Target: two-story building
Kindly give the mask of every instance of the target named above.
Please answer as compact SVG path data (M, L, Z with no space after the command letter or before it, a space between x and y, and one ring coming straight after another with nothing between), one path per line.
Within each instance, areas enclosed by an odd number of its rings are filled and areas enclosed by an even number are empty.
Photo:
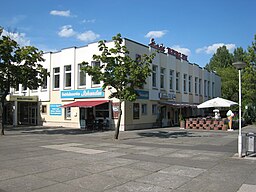
M97 119L108 119L111 128L117 123L119 101L116 99L108 99L112 90L111 86L102 91L102 82L93 81L89 75L80 70L80 64L84 61L91 63L91 65L100 65L102 64L91 59L94 54L100 54L98 47L98 43L91 43L86 46L66 48L56 52L48 52L43 55L45 60L42 64L50 72L50 76L45 81L44 85L35 90L30 90L20 85L11 89L6 110L7 114L6 121L14 125L19 125L23 124L32 125L61 126L78 128L84 126L84 122L92 115ZM123 114L121 121L121 130L127 130L148 128L156 126L157 122L161 122L161 126L170 126L177 125L180 112L186 116L193 116L200 115L201 111L196 108L197 105L208 99L220 96L221 92L221 81L219 76L200 67L196 64L189 63L187 56L173 49L159 45L152 39L149 45L144 45L126 38L124 38L123 44L128 48L130 57L135 58L141 55L146 54L157 53L151 66L153 75L149 76L143 90L138 90L139 96L135 102L123 102L122 107ZM112 47L114 42L109 41L106 45Z

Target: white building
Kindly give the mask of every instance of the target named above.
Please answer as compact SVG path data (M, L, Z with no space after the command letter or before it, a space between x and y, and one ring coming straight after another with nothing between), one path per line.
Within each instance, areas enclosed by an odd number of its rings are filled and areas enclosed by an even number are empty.
M50 52L44 54L45 61L42 65L51 73L44 85L36 90L29 90L21 85L11 89L11 93L8 99L9 102L6 108L8 116L6 117L6 121L15 125L24 124L54 126L74 127L79 128L89 118L89 114L93 113L96 119L108 119L112 129L117 120L118 110L118 100L108 98L112 90L109 88L102 92L102 82L93 82L92 78L80 70L80 63L86 61L94 65L99 65L101 64L92 60L93 54L99 54L98 43L92 43L86 46L66 48L58 52ZM149 54L156 52L156 56L151 66L153 71L152 75L148 78L143 90L137 90L140 95L135 102L124 102L122 106L123 112L121 123L121 130L127 130L153 127L156 126L170 126L178 124L178 117L180 112L186 116L195 116L201 113L195 106L208 99L220 96L221 92L221 81L219 76L200 67L198 65L189 63L187 56L167 47L167 48L157 44L152 39L149 45L144 45L134 41L124 38L123 44L128 48L130 56L135 59L138 55ZM113 41L105 43L109 46L113 46Z

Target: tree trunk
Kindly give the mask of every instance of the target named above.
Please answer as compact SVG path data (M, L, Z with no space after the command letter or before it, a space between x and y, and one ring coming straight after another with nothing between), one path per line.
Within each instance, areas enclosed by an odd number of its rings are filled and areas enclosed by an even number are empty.
M122 108L121 110L122 101L120 101L119 104L119 111L118 120L115 131L114 139L118 139L119 135L120 126L122 114Z
M4 91L3 95L1 95L0 111L0 123L1 135L2 135L6 134L4 132L4 122L3 118L4 116L4 104L6 97L7 96L9 91Z

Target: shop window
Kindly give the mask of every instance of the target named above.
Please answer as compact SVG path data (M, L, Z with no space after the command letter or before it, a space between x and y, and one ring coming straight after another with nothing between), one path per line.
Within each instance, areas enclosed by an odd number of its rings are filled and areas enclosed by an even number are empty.
M152 106L152 115L157 115L157 106L158 105L154 104Z
M42 114L47 114L47 105L42 105Z
M147 115L147 104L142 104L141 107L142 115Z
M71 119L71 107L66 107L65 110L65 119Z
M53 78L54 76L53 81L53 88L56 89L60 88L59 84L60 86L60 69L58 66L57 68L53 68Z
M98 105L96 106L95 109L96 118L104 119L105 118L109 118L109 102L105 103L102 103L104 104Z
M65 88L70 88L71 86L71 65L66 65L68 66L64 66L64 70L65 74L64 73L65 77L64 75Z
M139 119L140 114L140 110L139 103L133 103L133 119Z

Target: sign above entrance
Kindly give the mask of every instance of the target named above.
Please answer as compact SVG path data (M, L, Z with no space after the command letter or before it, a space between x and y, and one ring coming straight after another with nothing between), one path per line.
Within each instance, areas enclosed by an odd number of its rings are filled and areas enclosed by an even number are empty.
M80 98L100 98L105 96L104 91L103 93L102 88L96 88L94 89L77 90L65 90L61 91L61 99Z
M17 101L32 102L37 102L38 100L38 96L16 96L12 95L9 97L9 101Z

